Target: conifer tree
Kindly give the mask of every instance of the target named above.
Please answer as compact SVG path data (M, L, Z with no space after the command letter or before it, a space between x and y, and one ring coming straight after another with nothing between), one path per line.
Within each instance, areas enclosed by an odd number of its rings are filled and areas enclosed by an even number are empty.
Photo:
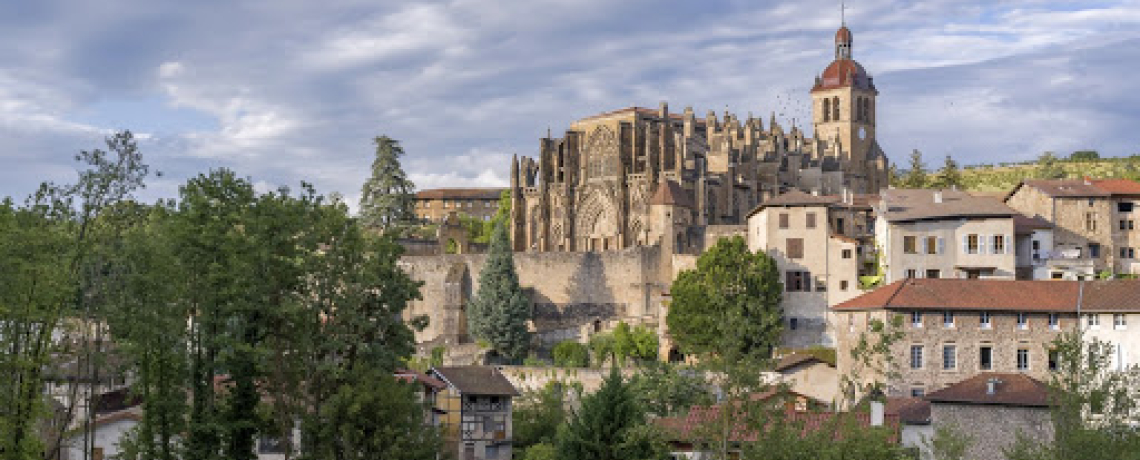
M376 146L375 158L371 168L371 176L364 184L360 201L360 213L363 223L367 226L388 229L411 220L413 215L414 197L414 185L407 177L400 164L399 157L405 153L397 140L382 135L373 139Z
M662 453L652 439L652 435L646 433L646 418L633 393L615 365L598 391L583 398L580 409L559 432L556 445L560 460L588 459L604 460L645 459L662 457Z
M487 341L495 351L509 358L520 359L525 356L530 340L526 322L530 315L529 302L519 283L511 249L505 226L501 223L496 226L490 242L487 259L479 278L479 289L476 295L469 303L467 311L470 332L475 338Z
M922 155L920 151L915 149L910 156L910 163L909 168L900 181L903 188L908 188L912 189L925 188L929 185L929 180L925 164L922 159Z
M947 155L943 167L938 170L936 181L937 188L963 188L962 175L958 164L951 156Z

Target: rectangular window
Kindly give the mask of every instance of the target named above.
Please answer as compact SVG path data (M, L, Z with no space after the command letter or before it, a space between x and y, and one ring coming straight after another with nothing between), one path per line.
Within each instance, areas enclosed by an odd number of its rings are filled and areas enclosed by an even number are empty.
M943 346L943 370L951 370L956 369L956 345L948 344Z
M1088 327L1096 328L1099 327L1099 314L1086 314L1086 322Z
M846 280L841 280L840 283L840 290L842 291L846 291L848 290L849 282Z
M904 250L904 254L917 254L917 237L913 236L904 236L903 242Z
M979 370L987 371L992 370L993 366L992 355L992 346L981 346L979 349Z
M789 329L792 330L797 330L798 328L798 318L792 316L789 320Z
M1048 321L1049 328L1054 330L1059 329L1059 315L1055 313L1050 313Z
M1048 369L1051 371L1056 371L1059 366L1059 352L1056 350L1048 350Z
M1096 212L1087 212L1085 218L1086 216L1086 230L1090 232L1096 232Z
M1123 213L1129 213L1133 211L1134 204L1131 202L1118 202L1117 204L1118 212Z
M789 214L785 213L779 214L779 229L789 229Z
M965 253L970 254L976 254L979 252L979 248L980 240L979 235L975 234L970 234L966 236Z
M485 460L497 460L499 456L499 449L497 445L486 445L485 450L485 457L484 455Z
M1017 329L1028 329L1028 315L1025 313L1017 313Z
M984 329L988 329L991 328L991 316L989 312L980 312L979 317L979 326Z
M926 253L931 255L939 253L938 237L930 236L925 238L925 245Z
M1119 223L1119 229L1122 230L1127 230L1127 220L1120 220Z
M806 227L810 229L816 228L816 214L810 212L806 214Z
M1114 328L1119 329L1123 329L1127 327L1126 319L1124 314L1114 314L1113 317L1114 324Z
M1020 371L1025 371L1029 369L1029 353L1028 349L1021 348L1017 350L1017 369Z
M950 311L944 311L943 316L944 328L954 328L954 312Z
M1006 246L1006 241L1004 235L993 235L992 252L994 254L1005 254Z
M842 258L845 259L851 259L852 257L852 250L848 249L843 249L841 253Z
M786 271L785 286L786 292L811 292L811 277L810 272L802 271Z
M940 278L940 270L934 269L930 269L926 270L926 278L930 278L935 279Z
M910 365L912 369L921 369L923 366L923 345L912 345L910 352Z
M836 221L836 232L841 235L845 235L845 223L843 218L837 218Z
M911 397L917 398L921 398L925 396L925 393L924 388L920 387L913 387L911 390Z
M921 312L911 312L911 319L912 327L917 328L922 328L922 320L923 316Z
M908 278L916 278L917 276L917 270L913 269L907 269L905 273L907 279Z
M786 253L788 258L795 259L800 259L804 257L804 240L801 238L788 238L786 241Z
M1101 248L1100 244L1096 243L1089 243L1089 253L1090 257L1096 258L1100 257Z

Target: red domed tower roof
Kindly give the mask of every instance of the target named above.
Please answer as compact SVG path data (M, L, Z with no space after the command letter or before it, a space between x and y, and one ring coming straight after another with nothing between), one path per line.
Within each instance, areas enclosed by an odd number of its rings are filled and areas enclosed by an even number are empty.
M835 43L838 44L845 43L850 44L852 41L852 35L850 30L844 25L836 32L835 39Z
M853 87L875 91L872 79L861 65L851 57L852 45L852 32L844 25L837 30L835 37L835 59L822 73L817 79L811 92L846 87Z

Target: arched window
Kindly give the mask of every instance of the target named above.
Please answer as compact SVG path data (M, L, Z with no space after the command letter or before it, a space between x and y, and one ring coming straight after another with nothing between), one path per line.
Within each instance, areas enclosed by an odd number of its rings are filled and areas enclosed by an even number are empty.
M833 120L838 121L840 120L840 115L839 98L836 96L832 98Z
M823 121L826 122L830 121L831 117L830 104L830 100L825 98L822 102Z
M868 99L867 116L867 121L871 123L873 123L874 116L873 101L874 100Z
M857 113L856 117L857 121L863 121L865 116L865 99L861 97L857 99Z

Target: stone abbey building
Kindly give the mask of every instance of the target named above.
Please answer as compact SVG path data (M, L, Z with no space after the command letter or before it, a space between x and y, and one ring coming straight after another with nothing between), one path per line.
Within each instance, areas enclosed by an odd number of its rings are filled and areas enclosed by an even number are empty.
M795 126L785 130L776 120L742 119L730 114L697 117L690 108L675 114L663 103L657 110L633 107L579 119L560 138L544 137L537 158L515 158L510 166L511 232L519 278L532 303L532 324L539 346L546 349L563 340L585 340L592 334L613 328L619 321L656 328L662 336L662 356L673 356L664 326L670 286L678 271L695 266L696 256L722 236L747 234L747 215L759 205L791 189L812 195L839 197L851 207L851 197L877 193L886 186L888 162L875 139L877 91L870 76L852 57L852 34L845 26L835 35L835 58L816 79L812 92L814 138ZM400 262L416 280L423 281L422 300L414 302L406 315L427 315L431 320L427 329L416 333L421 352L443 345L458 363L474 348L466 332L465 306L474 293L486 256L461 250L459 254L405 255ZM784 343L800 346L826 341L822 327L790 328ZM808 304L785 304L787 316L823 326L822 314Z
M770 198L791 189L822 195L873 193L886 186L888 162L875 138L877 89L865 69L852 58L852 34L845 25L835 35L835 60L817 77L812 91L813 139L794 126L786 130L772 117L766 127L759 118L742 118L726 113L720 119L711 111L701 119L688 107L681 113L672 113L664 102L657 110L632 107L591 116L574 122L561 138L542 138L538 157L514 159L511 166L512 236L516 251L559 252L603 251L639 246L667 245L674 254L699 252L704 227L715 225L743 225L748 211Z

